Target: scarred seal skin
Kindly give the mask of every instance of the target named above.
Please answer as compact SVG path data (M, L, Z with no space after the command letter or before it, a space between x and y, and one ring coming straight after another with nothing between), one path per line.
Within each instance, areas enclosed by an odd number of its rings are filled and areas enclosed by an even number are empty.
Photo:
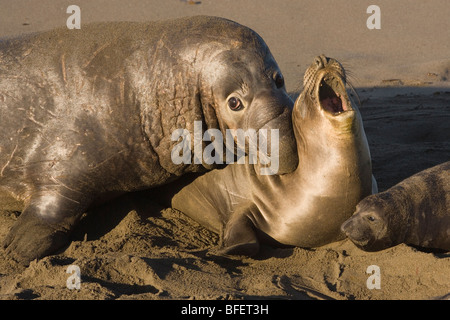
M95 203L111 195L159 186L173 180L187 172L205 171L215 166L204 163L173 164L170 151L177 142L171 140L171 133L177 129L186 129L192 133L195 121L202 121L203 130L218 128L225 134L226 129L279 129L279 172L292 172L299 160L292 156L296 146L291 120L293 102L286 92L282 75L264 40L251 29L222 18L200 16L152 23L101 23L83 26L81 30L61 29L0 41L0 205L3 210L23 211L3 243L12 257L24 263L49 254L67 243L68 236L82 214Z
M177 193L172 199L172 206L188 215L201 224L219 233L223 231L224 246L219 252L223 254L252 255L259 252L259 242L304 247L317 247L345 238L344 234L340 231L340 226L353 213L357 203L372 192L373 185L370 153L360 114L356 105L346 90L346 78L344 69L337 60L323 56L317 57L304 75L304 88L295 103L292 119L297 145L299 164L295 171L289 174L265 176L259 174L255 166L249 165L230 165L224 169L217 169L203 175Z
M354 244L367 251L378 251L403 243L420 247L450 251L450 162L446 162L418 173L404 180L387 190L383 192L369 196L359 203L353 216L343 223L342 229Z

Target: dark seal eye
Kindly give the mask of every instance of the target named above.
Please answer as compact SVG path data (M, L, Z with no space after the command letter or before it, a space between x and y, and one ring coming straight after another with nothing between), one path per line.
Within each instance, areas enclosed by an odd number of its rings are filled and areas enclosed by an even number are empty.
M278 89L279 88L280 88L284 86L284 78L281 74L277 72L276 74L275 72L274 79L275 83Z
M230 109L234 111L238 111L242 109L243 109L243 105L240 99L235 97L231 97L228 101L228 105Z

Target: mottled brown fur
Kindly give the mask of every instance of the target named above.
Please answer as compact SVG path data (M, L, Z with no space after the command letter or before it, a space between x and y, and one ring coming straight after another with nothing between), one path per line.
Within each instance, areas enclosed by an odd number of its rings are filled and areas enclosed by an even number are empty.
M367 197L358 204L355 214L342 225L342 229L355 244L368 251L375 251L387 248L402 243L436 249L450 250L450 161L415 174L404 180L386 191Z

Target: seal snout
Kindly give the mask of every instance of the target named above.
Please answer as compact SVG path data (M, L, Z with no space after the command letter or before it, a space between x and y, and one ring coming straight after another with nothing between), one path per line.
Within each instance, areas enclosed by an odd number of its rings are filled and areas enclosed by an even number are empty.
M351 228L352 228L353 222L352 218L349 218L349 219L342 223L341 228L340 228L342 232L348 236Z
M360 247L364 247L368 244L370 240L369 231L364 228L360 221L353 216L344 222L343 222L340 229L346 236L348 238L356 245Z

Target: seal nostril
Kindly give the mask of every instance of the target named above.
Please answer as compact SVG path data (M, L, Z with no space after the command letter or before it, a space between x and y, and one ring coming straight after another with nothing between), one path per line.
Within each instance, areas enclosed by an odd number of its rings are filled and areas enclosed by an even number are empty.
M317 67L317 68L321 68L323 67L323 63L321 57L320 58L319 56L315 58L315 63Z
M317 67L317 69L321 69L325 67L325 66L328 62L329 58L327 58L323 53L322 55L315 57L315 63Z

